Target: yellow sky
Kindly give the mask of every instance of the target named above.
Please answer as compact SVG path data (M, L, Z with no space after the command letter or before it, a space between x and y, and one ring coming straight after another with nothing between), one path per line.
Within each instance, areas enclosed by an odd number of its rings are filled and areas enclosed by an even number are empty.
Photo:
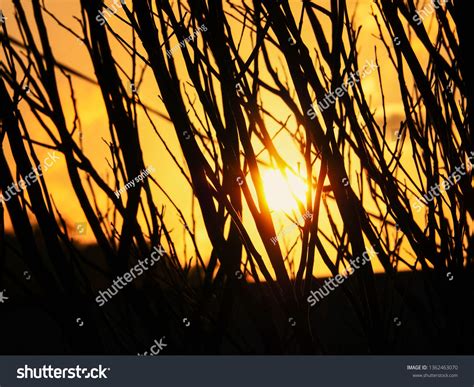
M104 179L110 172L106 160L109 154L107 145L102 139L109 140L108 123L100 91L96 86L79 79L74 79L75 93L82 125L84 152ZM379 34L370 11L372 0L356 1L347 0L351 12L358 3L356 23L362 26L359 42L359 64L374 58L377 51L383 77L388 117L392 132L400 122L399 116L404 116L399 97L398 81L390 65L385 66L387 55L380 41L373 36ZM140 127L140 139L146 165L156 169L153 175L172 195L173 199L190 222L191 202L191 190L142 114L139 119ZM76 223L84 222L85 218L68 179L64 161L60 160L45 176L54 201L64 217L72 226ZM48 31L55 56L62 63L88 76L93 76L92 66L85 47L48 18ZM45 0L47 8L63 22L79 33L79 26L74 16L79 17L78 0ZM156 188L154 195L157 206L165 205L167 209L165 220L168 228L172 229L178 251L183 249L183 228L176 211ZM158 97L159 91L149 69L138 91L140 98L146 104L167 115L163 105ZM281 134L275 140L276 146L296 171L298 162L304 164L293 138L287 134ZM377 75L374 73L361 81L365 92L369 95L378 120L382 120L381 100ZM179 149L177 138L170 123L154 114L154 122L169 147L174 150ZM58 72L62 103L71 128L73 121L73 113L67 80ZM283 120L290 113L282 102L261 94L266 108ZM22 107L29 126L28 131L39 141L47 141L47 137L23 103ZM12 36L18 37L10 0L1 0L0 7L7 18L9 31ZM268 171L263 175L273 195L288 195L279 184L274 172ZM206 257L211 247L199 216L197 227L197 236L201 251ZM131 62L117 43L111 39L115 57L127 72L131 75ZM281 205L274 214L278 229L290 224L284 213L291 209ZM113 17L108 20L113 28L125 36L130 36L129 31L117 18ZM173 56L177 63L184 90L187 77L184 66L180 66L181 54L178 50ZM310 27L302 30L303 41L309 46L315 43ZM252 47L250 40L244 40L241 51L244 58L251 53ZM89 231L86 235L74 237L83 242L93 242L93 234ZM290 2L295 11L295 17L299 18L301 2L295 0ZM265 123L271 133L280 128L268 118ZM251 235L257 235L252 221L245 221ZM328 275L328 270L318 262L318 275ZM295 230L285 234L284 239L291 240L299 233ZM408 167L411 163L411 157L407 149L403 159ZM235 29L235 40L239 37L240 29L234 21L230 26ZM98 204L105 209L107 200L101 195ZM185 166L184 159L178 150L177 159ZM46 152L38 149L38 155L41 161ZM270 199L270 204L279 207L278 200ZM329 20L323 19L323 28L329 26ZM426 53L420 49L420 58L427 58ZM244 219L250 220L249 211L245 211ZM255 247L263 251L260 241ZM170 47L178 43L174 37ZM294 119L290 119L289 125L295 125ZM322 1L322 6L328 5L329 1ZM124 16L123 9L117 15ZM186 87L187 91L192 93L192 88ZM267 74L259 74L265 79ZM415 49L420 47L414 42ZM188 255L192 255L188 246Z

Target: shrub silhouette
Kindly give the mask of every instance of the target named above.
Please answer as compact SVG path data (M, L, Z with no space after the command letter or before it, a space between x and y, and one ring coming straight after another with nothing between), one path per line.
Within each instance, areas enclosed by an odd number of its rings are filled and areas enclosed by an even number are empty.
M0 207L2 218L1 246L3 281L18 287L21 298L44 309L64 333L67 353L142 353L157 337L169 337L168 353L357 353L433 352L472 353L473 307L464 301L472 296L473 238L471 225L474 211L472 180L468 159L473 151L472 114L474 90L467 44L472 32L463 2L448 2L421 24L412 18L422 5L407 1L378 0L373 3L373 15L387 59L380 63L381 54L375 49L372 58L379 67L370 77L378 80L377 94L382 102L377 112L361 82L356 82L315 118L307 113L311 106L344 83L349 74L360 71L358 46L360 29L345 0L331 0L327 9L315 1L292 2L281 1L228 2L192 0L175 4L166 0L128 2L103 24L95 20L105 5L100 0L80 0L80 35L36 0L28 10L17 0L12 0L16 18L2 24L2 54L0 92L1 141L0 180L2 191L39 164L38 149L46 147L61 153L67 167L67 180L76 195L97 245L85 247L76 243L43 177ZM263 170L269 166L283 174L300 174L277 142L285 133L298 145L307 195L298 199L299 215L309 212L292 247L271 241L278 231L264 191ZM139 112L150 124L194 194L192 217L201 217L212 251L205 257L194 227L175 202L176 191L166 190L152 174L120 197L113 194L148 167L140 141ZM91 161L78 133L82 130L74 89L79 78L100 89L109 127L111 183ZM335 277L354 258L362 255L371 245L383 270L383 282L374 272L373 261L361 267L326 301L312 310L306 298L321 282L319 259ZM159 244L168 252L161 265L123 290L107 307L99 308L94 301L97 294ZM94 75L67 66L52 48L51 24L83 41ZM331 347L324 321L348 313L357 346ZM164 214L166 204L179 214L196 260L189 262L180 257ZM386 100L385 72L395 73L403 110L395 134ZM463 165L467 169L461 179L416 212L412 204ZM133 92L140 85L147 70L159 90L160 105ZM179 146L175 149L167 145L158 117L174 130ZM35 277L35 289L16 284L25 266ZM422 332L426 345L420 349L402 346ZM64 99L70 98L75 114L73 124L68 122ZM6 235L4 223L7 210L15 237ZM69 97L58 85L61 76L70 82ZM50 138L47 144L35 140L35 130ZM16 22L21 34L10 34L10 23ZM252 52L246 53L241 42L252 42ZM133 64L131 74L124 70L126 60ZM88 322L78 330L77 316ZM166 202L157 202L156 191L164 195ZM410 280L400 269L413 271ZM116 55L118 45L127 55ZM107 198L107 209L98 203ZM286 109L287 119L279 118Z

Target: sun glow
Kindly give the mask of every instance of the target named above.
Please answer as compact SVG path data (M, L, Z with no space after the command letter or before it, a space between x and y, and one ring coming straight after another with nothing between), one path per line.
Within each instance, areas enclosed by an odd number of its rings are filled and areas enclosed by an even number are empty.
M302 178L297 176L292 173L288 172L286 178L282 174L279 170L273 169L269 169L262 172L262 177L267 203L272 210L285 212L298 211L297 201L295 200L295 196L299 200L305 203L305 197L307 190L307 186Z

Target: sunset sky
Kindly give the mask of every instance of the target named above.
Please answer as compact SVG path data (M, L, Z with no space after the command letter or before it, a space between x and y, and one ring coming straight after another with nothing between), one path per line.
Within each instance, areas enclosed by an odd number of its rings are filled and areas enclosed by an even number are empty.
M372 12L379 13L371 0L355 1L348 0L350 12L356 12L355 25L361 27L358 43L360 66L377 57L383 82L388 126L387 132L389 143L394 144L394 134L404 116L403 107L400 100L398 79L388 59L385 48L377 37L379 33ZM277 169L262 167L266 195L278 230L288 226L291 222L286 215L291 214L293 219L300 218L292 193L305 203L304 161L294 138L283 130L274 140L274 145L296 172L301 165L301 175L290 174L286 181ZM96 169L115 191L110 169L107 163L110 155L107 143L110 138L107 118L100 90L96 85L77 77L73 77L74 90L83 134L83 150ZM156 170L152 175L166 190L191 224L192 191L148 122L146 116L140 111L139 126L140 140L146 166L151 166ZM94 78L92 65L84 45L50 18L46 17L49 35L54 55L60 63L90 78ZM45 176L54 203L68 223L72 232L76 223L86 222L84 216L67 174L63 157ZM45 0L46 7L64 24L81 34L76 17L81 18L76 0ZM178 251L184 251L183 226L176 211L159 189L154 186L154 196L158 207L166 206L165 221L173 236ZM147 69L140 85L135 85L140 98L143 103L164 115L168 115L159 96L159 91L151 70ZM384 122L378 74L373 72L361 81L377 121ZM152 113L154 123L167 145L174 153L181 166L185 164L171 121ZM261 95L263 106L282 122L288 118L288 127L296 131L296 122L283 102L263 91ZM58 70L57 77L60 83L62 104L67 116L69 128L73 127L74 113L67 79ZM49 138L23 101L20 105L30 131L36 141L50 143ZM132 62L121 46L109 35L115 58L128 75L132 74ZM211 248L198 208L196 232L201 253L207 258ZM11 1L1 0L0 7L7 18L8 31L14 37L19 38ZM180 72L182 92L186 91L194 100L194 91L187 83L188 75L182 63L182 53L178 50L172 54ZM125 15L122 9L116 15L108 19L111 27L124 37L131 40L130 28L118 18ZM263 250L247 208L244 212L244 223L257 248ZM314 59L315 40L311 29L303 26L302 39ZM413 171L412 159L409 141L404 146L402 162L409 173ZM255 42L249 36L244 38L240 50L243 58L249 56ZM413 46L420 60L428 61L428 55L414 36ZM268 130L273 135L280 129L280 125L267 116L265 122ZM293 243L299 232L295 228L281 236L289 245ZM79 242L94 243L93 233L89 229L86 235L73 235ZM322 276L328 275L329 271L321 261L315 264L315 274ZM301 1L294 0L289 2L294 9L295 18L300 16ZM233 20L234 39L238 42L241 26ZM108 200L102 195L98 195L98 206L105 210ZM277 57L271 58L281 74L285 69ZM37 146L36 150L41 161L46 155L48 150ZM187 259L194 254L188 237ZM323 208L320 223L322 230L326 226ZM262 72L258 75L264 80L270 79L268 75ZM174 36L170 43L171 47L179 45ZM323 27L329 28L329 20L323 18ZM191 120L198 126L198 121L190 111ZM376 271L380 270L379 262L372 262ZM261 161L269 161L264 151L261 156ZM144 64L138 62L138 77ZM359 165L352 164L353 172L358 172ZM299 257L299 246L291 253ZM254 139L255 150L262 145ZM227 4L227 13L236 12ZM368 201L365 206L369 210L373 204ZM428 26L431 21L430 17L423 22ZM124 85L130 86L122 73ZM357 186L355 176L350 184ZM322 1L323 7L331 3ZM79 141L79 131L74 136ZM7 219L7 228L12 228ZM330 40L330 29L326 36ZM139 52L144 53L143 48L139 47ZM127 183L121 181L120 188ZM403 246L409 251L409 246Z

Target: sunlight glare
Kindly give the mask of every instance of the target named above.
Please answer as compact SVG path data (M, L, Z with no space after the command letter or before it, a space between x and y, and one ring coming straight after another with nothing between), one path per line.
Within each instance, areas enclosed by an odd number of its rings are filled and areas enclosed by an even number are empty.
M290 172L287 173L287 178L284 177L279 170L273 169L267 169L262 174L262 178L267 202L271 210L289 212L294 211L299 212L296 200L295 200L294 196L304 203L307 187L303 179Z

